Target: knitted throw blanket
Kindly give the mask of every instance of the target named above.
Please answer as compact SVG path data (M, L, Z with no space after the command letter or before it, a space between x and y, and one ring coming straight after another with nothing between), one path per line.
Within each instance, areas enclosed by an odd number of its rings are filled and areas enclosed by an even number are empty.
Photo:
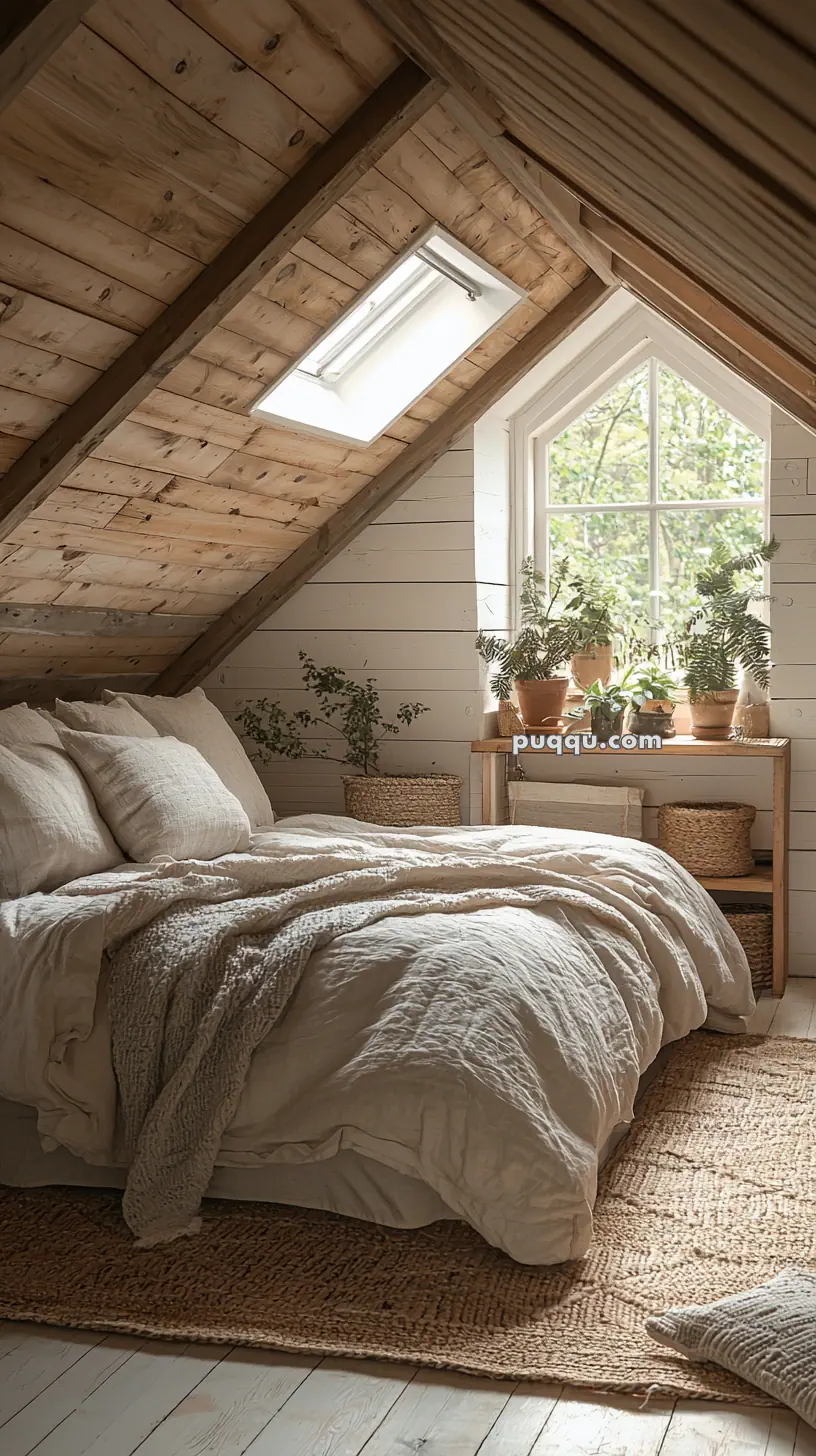
M140 1246L148 1246L198 1231L200 1201L210 1181L223 1134L235 1114L254 1050L281 1018L313 952L337 937L393 915L466 912L494 906L517 905L536 910L547 901L581 907L629 938L640 939L627 917L571 878L511 863L500 867L449 858L444 867L353 870L279 892L215 903L184 901L165 910L126 939L111 956L109 990L113 1059L119 1091L119 1154L130 1168L122 1211ZM440 882L457 886L447 893Z

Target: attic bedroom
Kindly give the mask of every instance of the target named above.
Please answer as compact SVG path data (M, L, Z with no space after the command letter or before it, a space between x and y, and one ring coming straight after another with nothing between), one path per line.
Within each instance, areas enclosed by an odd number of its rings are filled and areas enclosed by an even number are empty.
M230 1451L235 1456L602 1456L805 1456L816 1447L816 661L816 296L814 292L816 5L744 0L223 0L8 0L0 22L0 1450L19 1456L143 1456Z

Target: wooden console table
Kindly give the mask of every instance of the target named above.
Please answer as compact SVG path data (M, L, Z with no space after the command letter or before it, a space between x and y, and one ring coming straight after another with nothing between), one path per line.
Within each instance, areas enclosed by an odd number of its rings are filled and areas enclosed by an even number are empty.
M788 868L791 740L782 738L706 741L680 735L664 742L660 749L633 749L620 755L623 759L652 755L718 756L732 758L770 758L773 762L773 832L771 865L757 864L750 875L731 878L700 877L700 881L708 890L744 892L771 896L773 913L773 994L782 997L787 980L788 940ZM511 738L496 738L471 743L471 752L483 754L483 823L499 823L504 810L507 757L513 753ZM557 750L546 748L522 748L521 753L552 754ZM617 756L617 751L595 748L585 752L603 753L605 758ZM583 753L573 761L579 763Z

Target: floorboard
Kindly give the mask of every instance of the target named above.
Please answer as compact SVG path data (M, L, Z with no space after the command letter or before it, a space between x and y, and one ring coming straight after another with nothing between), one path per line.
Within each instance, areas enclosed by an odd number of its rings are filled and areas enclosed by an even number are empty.
M816 1456L816 1433L787 1411L692 1402L642 1401L536 1384L499 1383L375 1361L331 1361L261 1351L190 1345L8 1323L0 1325L0 1450L3 1456L204 1456L686 1456ZM792 980L782 1001L762 998L750 1028L755 1033L816 1039L816 978Z

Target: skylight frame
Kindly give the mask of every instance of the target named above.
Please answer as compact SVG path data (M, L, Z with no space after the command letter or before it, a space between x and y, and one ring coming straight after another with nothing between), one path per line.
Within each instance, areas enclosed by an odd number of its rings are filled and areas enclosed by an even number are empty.
M274 383L265 387L251 407L251 414L260 420L302 433L335 440L363 448L382 436L408 409L452 369L457 362L503 324L512 311L528 298L528 292L434 222L358 295L322 336L289 365ZM332 334L344 326L408 259L427 250L435 252L434 243L441 247L431 266L440 274L440 285L452 284L484 311L499 310L476 335L471 334L455 353L443 359L438 370L430 376L424 375L412 394L397 399L397 408L384 419L378 418L373 433L351 433L347 427L302 418L298 413L273 407L285 385L296 378L313 390L322 389L335 412L353 416L353 406L340 395L345 381L365 365L367 357L385 344L382 334L333 381L320 377L302 367L311 354L329 344ZM399 336L413 312L421 313L427 299L423 297L406 314L391 322L390 331ZM400 342L398 337L389 364L393 365ZM448 289L446 308L450 315L452 295ZM345 420L345 424L359 425L359 417Z

